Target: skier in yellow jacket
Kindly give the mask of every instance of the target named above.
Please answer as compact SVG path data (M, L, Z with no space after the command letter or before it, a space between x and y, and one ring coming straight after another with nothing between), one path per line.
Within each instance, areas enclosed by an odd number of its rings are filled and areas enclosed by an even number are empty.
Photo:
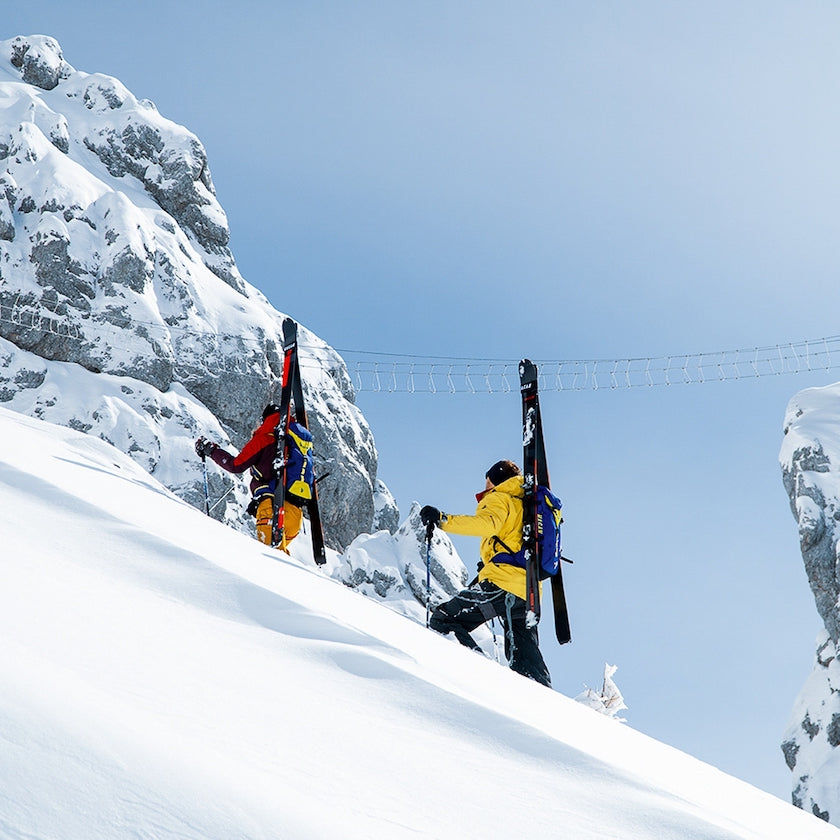
M419 512L424 525L432 523L449 533L481 537L478 578L469 587L435 609L430 620L431 628L443 634L452 632L461 644L480 651L470 633L482 624L496 617L500 618L505 631L505 653L511 669L549 687L551 683L549 672L539 649L537 627L526 627L526 581L524 568L505 562L505 557L520 550L522 543L523 505L522 475L517 465L510 461L499 461L487 471L485 492L477 495L478 505L475 515L449 515L427 505Z

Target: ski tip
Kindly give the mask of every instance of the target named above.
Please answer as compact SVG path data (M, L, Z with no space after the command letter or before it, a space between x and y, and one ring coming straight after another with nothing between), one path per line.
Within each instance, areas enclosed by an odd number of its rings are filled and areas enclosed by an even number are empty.
M533 362L526 358L521 360L519 364L519 372L521 383L529 382L528 383L536 382L538 375L538 371L537 367Z

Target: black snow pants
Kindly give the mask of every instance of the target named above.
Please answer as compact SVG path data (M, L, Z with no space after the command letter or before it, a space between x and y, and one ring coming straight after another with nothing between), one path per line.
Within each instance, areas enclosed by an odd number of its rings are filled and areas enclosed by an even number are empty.
M549 687L551 683L549 672L539 649L537 627L529 628L525 624L526 602L489 581L481 581L460 592L450 600L438 606L431 616L430 627L440 633L445 634L452 632L462 645L477 650L481 650L469 632L498 616L504 626L505 655L512 670Z

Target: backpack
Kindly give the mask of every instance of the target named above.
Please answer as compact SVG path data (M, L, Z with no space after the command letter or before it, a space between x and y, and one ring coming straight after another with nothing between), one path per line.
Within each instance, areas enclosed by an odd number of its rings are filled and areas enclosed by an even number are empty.
M557 575L561 559L561 544L562 502L546 486L538 485L535 492L537 527L536 540L540 558L540 580ZM514 553L496 536L494 540L506 550L495 556L492 561L511 564L522 568L526 567L524 547Z
M292 501L309 502L313 496L313 436L308 429L293 421L289 425L285 440L286 444L286 475L285 488L287 497Z

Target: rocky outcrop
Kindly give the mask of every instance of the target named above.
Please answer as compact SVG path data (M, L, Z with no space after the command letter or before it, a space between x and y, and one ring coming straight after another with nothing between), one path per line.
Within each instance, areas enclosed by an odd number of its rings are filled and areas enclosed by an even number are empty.
M60 80L67 78L72 72L72 68L64 61L60 45L52 38L43 36L25 37L19 36L7 42L9 62L19 70L24 82L45 90L51 90L57 86Z
M375 534L358 536L339 559L339 565L332 571L334 577L366 594L389 602L393 609L407 613L419 621L426 621L419 606L428 603L432 608L451 597L468 584L468 573L448 536L436 529L427 555L426 530L420 519L420 506L415 501L407 517L394 534L382 529Z
M190 449L198 433L238 450L248 438L265 404L278 396L282 315L240 275L230 249L227 219L216 197L204 147L191 132L161 116L151 102L136 99L116 78L74 70L53 38L32 35L0 42L0 229L0 401L4 406L99 435L125 451L191 504L205 505L201 464ZM301 327L300 354L310 421L316 437L318 466L333 473L320 489L328 544L344 549L357 535L383 525L395 531L398 512L377 477L377 455L371 431L356 405L344 362L325 342ZM211 468L208 475L213 516L250 531L253 522L245 515L240 481Z
M824 627L817 640L814 669L797 700L782 747L785 759L793 774L793 803L828 821L840 824L840 702L840 664L836 658L840 642L840 571L838 545L840 514L840 385L804 390L790 402L785 419L785 437L780 456L784 485L789 496L792 512L798 524L801 553L817 610Z

